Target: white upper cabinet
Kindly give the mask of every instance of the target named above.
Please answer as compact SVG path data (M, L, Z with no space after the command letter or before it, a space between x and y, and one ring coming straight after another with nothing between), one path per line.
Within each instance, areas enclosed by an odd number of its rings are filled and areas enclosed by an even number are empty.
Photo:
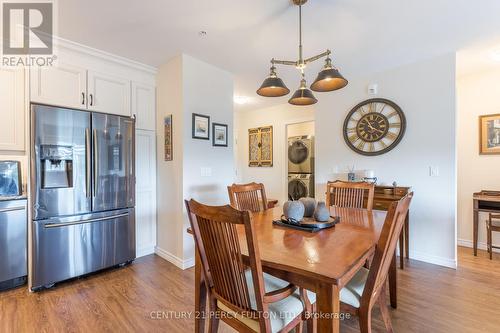
M52 67L33 67L30 71L30 89L31 101L34 102L64 107L84 109L87 107L87 69L69 64L60 63L56 66Z
M21 68L0 68L0 114L1 118L0 125L0 150L24 151L25 147L25 116L26 108L25 81L24 70Z
M89 110L126 116L131 116L130 100L131 96L130 92L131 90L130 81L113 75L91 71L89 69L88 74L88 108Z
M155 98L155 88L153 85L149 85L136 82L132 82L132 115L135 115L136 119L136 128L141 129L154 131L156 129Z

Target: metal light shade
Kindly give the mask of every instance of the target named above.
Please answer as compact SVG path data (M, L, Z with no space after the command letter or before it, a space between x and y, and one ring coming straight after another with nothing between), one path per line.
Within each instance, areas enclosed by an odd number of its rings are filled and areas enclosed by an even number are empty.
M332 67L330 58L327 58L325 66L321 72L318 75L316 79L311 86L311 90L319 92L327 92L336 90L340 89L344 87L348 84L348 81L340 74L338 70Z
M278 78L276 73L276 69L273 62L271 69L270 67L270 72L269 77L265 79L261 86L257 91L257 94L266 97L280 97L288 94L290 91L285 85L283 81L279 78Z
M287 95L290 91L285 85L283 81L279 78L275 76L271 76L266 78L259 89L257 90L257 94L261 96L268 97L278 97Z
M297 90L289 100L288 103L295 105L301 106L310 105L317 103L317 99L316 99L311 91L306 86L305 80L303 80L302 79L300 88Z

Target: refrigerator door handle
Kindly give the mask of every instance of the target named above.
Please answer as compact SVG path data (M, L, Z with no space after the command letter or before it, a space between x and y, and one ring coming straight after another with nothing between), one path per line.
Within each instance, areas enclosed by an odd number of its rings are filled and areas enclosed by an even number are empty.
M0 213L5 213L9 212L16 211L24 210L26 208L23 206L19 206L21 207L14 207L2 209L0 209Z
M93 133L94 155L93 153L94 161L94 171L93 169L94 175L93 190L93 194L94 198L97 194L98 188L98 174L99 160L98 141L97 137L98 137L97 129L93 129Z
M60 223L47 223L43 226L46 228L55 228L68 226L84 224L89 223L99 222L117 219L118 218L125 217L129 216L129 213L124 213L120 214L106 217L90 219L81 221L76 221Z
M90 129L86 127L85 132L85 140L86 162L86 179L85 177L86 183L86 197L90 197L91 195L91 148Z

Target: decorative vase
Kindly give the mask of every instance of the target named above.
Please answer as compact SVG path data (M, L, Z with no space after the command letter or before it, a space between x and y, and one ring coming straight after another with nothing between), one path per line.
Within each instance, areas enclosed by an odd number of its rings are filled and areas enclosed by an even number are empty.
M321 222L326 222L329 220L330 216L330 212L326 205L324 201L319 201L314 212L314 217L316 221Z
M305 209L304 213L304 217L312 217L314 214L315 209L316 205L316 201L314 198L308 197L304 197L299 199L299 201L303 204Z
M286 201L283 207L283 213L286 219L291 219L297 221L302 221L304 214L305 208L303 203L299 201Z
M348 175L348 181L350 182L354 182L355 180L355 173L353 172L349 172Z

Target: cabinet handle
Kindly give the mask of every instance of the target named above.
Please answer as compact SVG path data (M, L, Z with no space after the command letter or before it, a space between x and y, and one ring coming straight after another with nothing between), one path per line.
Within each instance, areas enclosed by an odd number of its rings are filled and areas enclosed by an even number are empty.
M90 106L93 106L93 94L90 94Z
M85 94L86 93L82 92L82 105L85 105Z

